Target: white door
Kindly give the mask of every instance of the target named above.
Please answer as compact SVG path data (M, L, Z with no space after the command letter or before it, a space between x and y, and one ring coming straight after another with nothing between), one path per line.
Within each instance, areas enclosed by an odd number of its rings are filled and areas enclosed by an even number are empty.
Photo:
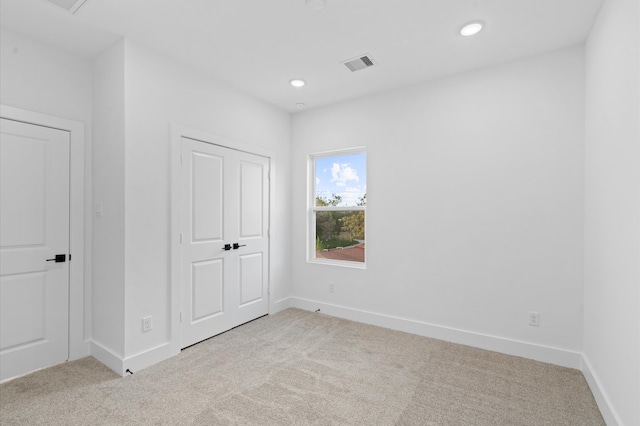
M69 160L70 134L64 131L0 118L0 375L2 380L68 360L69 236Z
M268 287L269 159L263 157L182 137L182 174L183 178L182 233L182 348L191 345L268 313Z

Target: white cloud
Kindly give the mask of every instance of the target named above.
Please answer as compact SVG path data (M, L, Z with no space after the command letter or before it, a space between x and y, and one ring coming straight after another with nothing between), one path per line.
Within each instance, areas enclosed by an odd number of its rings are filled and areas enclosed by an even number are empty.
M337 194L337 195L341 196L342 200L340 205L343 206L355 206L359 204L360 199L364 193L344 192L342 192Z
M335 182L336 185L340 187L346 187L348 182L354 181L358 183L359 179L357 171L351 168L348 163L333 163L332 170L331 168L332 178L331 182Z
M317 176L316 179L316 185L320 184L320 180Z
M361 188L355 187L346 187L343 192L336 193L343 199L340 205L345 206L355 206L359 203L361 198L365 195L366 191Z

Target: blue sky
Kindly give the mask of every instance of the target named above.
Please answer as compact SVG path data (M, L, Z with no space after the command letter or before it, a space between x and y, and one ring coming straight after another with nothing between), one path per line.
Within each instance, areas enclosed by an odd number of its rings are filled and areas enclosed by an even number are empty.
M342 196L342 206L353 206L357 205L358 198L362 197L366 192L366 153L359 153L354 154L315 158L315 171L316 195L321 195L329 199L333 193Z

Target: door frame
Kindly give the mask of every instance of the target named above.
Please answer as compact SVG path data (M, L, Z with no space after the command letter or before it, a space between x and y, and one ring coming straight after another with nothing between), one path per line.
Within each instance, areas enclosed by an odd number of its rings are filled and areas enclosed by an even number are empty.
M69 253L73 256L69 264L69 323L68 360L74 360L90 355L90 323L88 319L90 297L90 287L86 285L84 274L85 268L85 174L85 128L84 123L68 119L35 112L5 105L0 105L0 117L29 124L66 131L70 133L70 168L69 172L70 188L70 204L69 208L70 232L69 238L70 246Z
M181 203L184 198L182 180L181 153L181 142L183 137L219 146L225 148L269 158L269 204L268 211L269 217L267 234L269 238L268 244L269 258L267 277L268 312L270 315L273 311L271 292L271 275L273 260L272 251L273 220L272 222L273 207L275 202L275 156L272 151L241 142L176 124L170 124L170 163L171 175L170 198L170 251L169 274L171 282L170 286L171 352L177 354L181 351L182 331L180 314L182 305L181 294L181 249L182 215Z

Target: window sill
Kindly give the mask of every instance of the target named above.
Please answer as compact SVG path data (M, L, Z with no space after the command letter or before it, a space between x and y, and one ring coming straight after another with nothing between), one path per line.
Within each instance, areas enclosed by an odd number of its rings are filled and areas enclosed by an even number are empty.
M366 269L366 263L362 262L356 262L341 260L319 259L315 258L313 259L308 259L307 262L312 264L316 264L334 266L350 268L355 269Z

